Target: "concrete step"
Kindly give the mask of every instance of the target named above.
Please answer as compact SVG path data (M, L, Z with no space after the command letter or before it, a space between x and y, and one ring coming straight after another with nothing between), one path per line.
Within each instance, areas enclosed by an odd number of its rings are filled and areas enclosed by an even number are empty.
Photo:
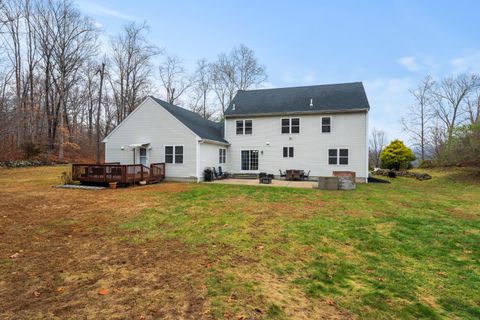
M231 178L238 179L258 179L258 174L244 173L236 173L231 175Z

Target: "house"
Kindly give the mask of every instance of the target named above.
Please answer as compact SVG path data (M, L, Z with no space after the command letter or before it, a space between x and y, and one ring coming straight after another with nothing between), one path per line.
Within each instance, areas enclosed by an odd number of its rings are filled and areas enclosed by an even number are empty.
M148 97L122 122L105 138L105 162L111 162L148 164L155 162L166 162L166 179L197 181L202 181L204 168L222 166L223 170L234 174L267 172L278 175L279 170L298 169L310 171L310 177L331 176L334 171L355 171L358 182L366 182L368 175L368 120L369 104L362 82L348 83L286 88L239 91L225 112L223 125L204 119L197 114L153 97Z

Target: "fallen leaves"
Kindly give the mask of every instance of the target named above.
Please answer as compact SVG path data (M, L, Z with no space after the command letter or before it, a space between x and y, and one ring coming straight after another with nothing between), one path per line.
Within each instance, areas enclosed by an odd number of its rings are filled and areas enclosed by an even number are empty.
M18 252L10 256L11 259L17 259L20 255Z
M109 292L109 290L105 289L103 289L99 291L98 294L101 295L107 295Z

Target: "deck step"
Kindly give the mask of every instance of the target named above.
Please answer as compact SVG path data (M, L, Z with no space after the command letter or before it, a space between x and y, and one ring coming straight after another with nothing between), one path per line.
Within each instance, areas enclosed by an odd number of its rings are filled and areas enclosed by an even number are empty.
M237 174L232 174L231 177L235 179L256 179L258 178L258 174L244 173L235 173Z

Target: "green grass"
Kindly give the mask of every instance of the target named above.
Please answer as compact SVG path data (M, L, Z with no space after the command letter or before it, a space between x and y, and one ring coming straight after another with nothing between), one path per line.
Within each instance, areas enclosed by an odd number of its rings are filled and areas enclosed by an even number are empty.
M451 318L480 319L480 183L458 179L440 172L434 172L434 179L422 182L406 178L398 178L388 185L378 184L359 185L357 191L339 192L300 189L200 184L178 193L157 193L166 202L143 211L134 218L120 222L119 229L126 231L122 241L142 243L158 239L175 239L188 244L192 251L201 250L206 252L212 264L208 271L208 294L212 303L213 315L219 318L226 313L251 314L256 305L261 305L261 317L273 319L289 318L289 305L293 299L298 298L297 289L303 296L299 297L312 305L322 305L326 299L334 301L337 309L364 319L434 319ZM285 290L273 296L269 289L271 281L280 283Z

